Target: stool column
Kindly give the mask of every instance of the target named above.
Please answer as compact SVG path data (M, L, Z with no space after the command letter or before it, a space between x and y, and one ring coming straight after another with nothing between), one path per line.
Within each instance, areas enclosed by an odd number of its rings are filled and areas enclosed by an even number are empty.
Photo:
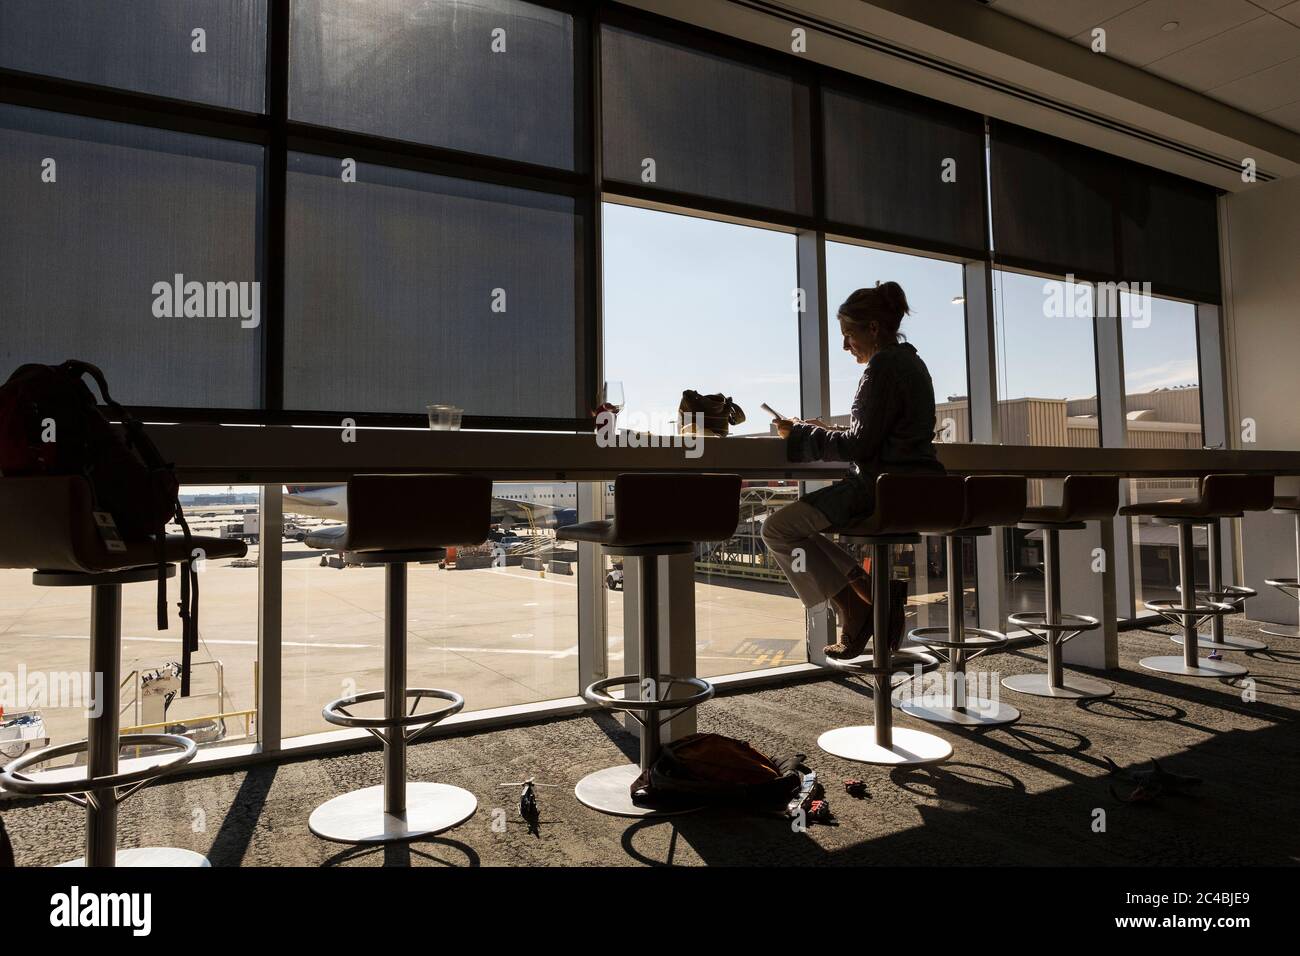
M102 680L100 699L95 702L102 712L88 720L87 771L90 778L116 774L118 770L119 742L120 632L121 584L102 584L92 587L91 670L92 680L99 675ZM113 787L88 793L85 845L85 859L87 867L112 867L116 865L117 841L117 800Z
M1196 604L1194 581L1195 573L1193 524L1187 520L1178 523L1179 535L1179 571L1181 604L1186 608L1193 608ZM1197 623L1194 611L1181 614L1183 635L1184 664L1190 668L1199 668Z
M1221 552L1221 522L1219 518L1213 518L1208 523L1208 567L1209 581L1208 590L1211 594L1210 601L1217 601L1223 598L1212 596L1222 591ZM1224 615L1216 614L1211 617L1212 643L1220 644L1224 643ZM1192 603L1196 603L1194 593Z
M640 563L637 592L640 609L639 655L640 659L641 699L657 699L660 692L658 684L660 678L658 646L659 637L658 616L658 558L655 554L638 558ZM659 720L656 711L646 712L640 735L640 769L645 770L652 766L661 749Z
M948 631L950 641L964 641L965 633L964 606L964 571L962 564L964 554L961 538L956 535L948 535L946 539L948 602ZM949 650L949 670L953 683L952 707L964 711L966 704L966 686L965 677L966 655L964 647L954 647Z
M397 724L404 716L406 696L406 644L407 568L405 563L388 563L386 567L386 597L385 618L387 631L385 646L385 717L395 723L387 728L384 755L384 812L399 817L406 812L406 748L405 729Z
M873 619L874 629L872 659L876 671L873 676L874 740L879 747L892 749L891 656L889 637L890 605L889 572L889 547L885 544L872 544L872 571Z
M1060 625L1061 582L1060 577L1060 550L1059 531L1052 529L1045 529L1044 535L1045 609L1047 625L1051 626ZM1049 680L1050 685L1057 688L1064 687L1062 647L1059 641L1059 633L1049 629L1047 645Z

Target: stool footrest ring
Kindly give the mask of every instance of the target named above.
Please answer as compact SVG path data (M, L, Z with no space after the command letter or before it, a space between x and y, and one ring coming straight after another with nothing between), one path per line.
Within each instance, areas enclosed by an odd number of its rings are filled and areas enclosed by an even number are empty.
M1191 607L1184 607L1180 605L1179 600L1171 599L1162 599L1143 602L1146 608L1166 616L1196 615L1202 618L1233 613L1234 609L1231 604L1220 602L1197 604Z
M889 668L881 668L874 666L874 655L868 654L863 656L873 658L869 661L858 658L842 659L827 657L824 663L827 667L851 674L876 677L892 675L897 673L911 671L918 665L924 670L932 668L935 658L912 651L901 649L891 653Z
M93 778L45 781L26 776L23 771L35 764L62 757L86 752L90 742L85 740L46 748L25 755L7 764L0 773L0 785L10 792L31 796L58 796L71 797L113 789L115 802L121 803L143 784L169 773L190 762L197 752L197 744L189 738L173 734L131 734L119 736L118 748L146 746L175 748L180 751L175 757L137 769Z
M324 706L322 716L326 721L339 726L366 729L383 739L382 734L374 733L378 730L416 727L420 728L407 736L410 739L446 718L458 713L464 706L464 697L456 692L432 688L408 688L403 692L406 699L414 698L417 706L421 699L426 698L448 701L452 705L437 712L420 714L414 712L399 718L379 717L361 717L347 713L346 708L357 704L383 700L388 696L385 691L368 692L334 700Z
M958 639L951 638L948 626L928 626L911 629L907 638L932 650L936 648L967 649L973 651L986 651L1005 644L1010 640L1005 634L993 630L974 627L963 627L963 637ZM964 635L975 635L969 639Z
M685 698L669 699L662 697L647 699L629 697L617 698L607 692L609 688L618 686L641 685L644 679L641 675L626 675L607 678L593 682L581 693L584 699L605 709L632 712L635 716L638 712L655 713L666 711L684 711L701 704L714 697L714 686L701 678L662 674L654 678L656 691L663 689L669 692L674 685L682 684L695 688L697 692Z
M1037 630L1047 632L1080 632L1100 627L1100 620L1091 616L1060 612L1058 623L1049 623L1045 612L1020 612L1008 616L1008 623L1029 630Z

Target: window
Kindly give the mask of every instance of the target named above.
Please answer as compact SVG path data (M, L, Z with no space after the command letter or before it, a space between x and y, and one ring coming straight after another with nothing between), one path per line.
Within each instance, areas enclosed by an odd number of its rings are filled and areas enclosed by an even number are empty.
M257 543L252 541L247 559L207 559L201 569L200 642L192 657L191 695L179 697L182 628L176 609L180 585L179 575L168 580L169 629L156 629L157 583L152 580L122 586L120 689L105 687L102 692L119 703L121 733L182 733L204 748L253 742L257 739L258 603ZM89 673L92 596L90 587L49 587L33 585L31 570L0 570L0 662L0 704L7 722L26 717L22 725L0 728L0 762L5 763L45 744L62 745L86 739L88 710L96 701L94 678ZM225 536L256 531L259 493L257 486L183 486L179 495L195 535Z
M603 166L606 179L800 213L812 213L809 89L785 74L607 26L601 31L603 140Z
M422 414L429 403L454 403L471 416L574 418L576 402L576 213L571 198L366 164L358 166L356 183L341 180L339 159L292 153L288 178L285 343L285 405L291 409Z
M997 355L999 412L1002 444L1099 447L1098 420L1094 409L1097 392L1091 286L999 270L993 271L993 292Z
M799 413L799 362L796 260L796 237L790 234L606 202L602 229L604 246L604 364L606 380L623 382L626 404L619 425L660 434L674 434L683 390L729 395L749 416L733 433L768 433L770 419L759 407L765 402L787 415Z
M863 368L844 350L836 311L854 290L887 281L899 282L907 296L912 314L904 318L901 330L928 367L933 381L936 403L936 436L940 441L970 441L969 402L967 396L963 270L962 264L839 242L828 242L826 248L830 357L830 385L831 413L837 422L846 421Z
M1002 444L1099 447L1100 443L1093 319L1092 286L995 269L992 279L997 356L999 422ZM1043 532L1013 528L1003 529L1009 613L1040 609L1043 605ZM1028 506L1047 504L1042 480L1028 481Z
M6 242L0 261L0 326L0 365L9 371L25 362L58 363L72 356L101 366L119 402L135 405L254 409L260 405L261 301L257 236L261 212L262 149L253 145L0 105L0 234Z
M1202 437L1196 311L1194 304L1156 297L1122 293L1118 302L1122 335L1128 448L1202 448ZM1177 527L1155 525L1148 516L1130 519L1133 550L1136 613L1145 615L1145 601L1175 598L1178 581ZM1197 494L1198 482L1193 478L1129 480L1129 502L1141 503ZM1207 533L1200 525L1193 530L1197 564L1208 567Z
M5 0L0 5L0 67L251 112L264 110L267 21L266 0L131 0Z
M495 483L493 490L493 527L486 543L450 550L445 561L408 564L408 685L449 689L465 696L465 712L573 696L577 691L577 550L575 544L555 540L556 525L573 522L577 487L574 483ZM320 708L335 698L383 689L385 577L384 567L344 567L340 558L311 537L314 531L346 522L346 511L324 502L347 501L345 488L295 486L295 501L285 503L286 537L303 539L283 544L282 654L283 737L338 730L323 720ZM356 706L357 715L380 716L381 702Z
M564 13L512 0L294 0L291 34L290 113L294 120L571 170L575 166L574 18Z

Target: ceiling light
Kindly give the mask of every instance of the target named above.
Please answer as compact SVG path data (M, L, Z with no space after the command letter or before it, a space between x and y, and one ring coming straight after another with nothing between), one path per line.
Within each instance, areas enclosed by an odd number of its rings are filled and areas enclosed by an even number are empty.
M1161 26L1161 30L1164 32L1171 32L1179 28L1180 24L1178 21L1168 21Z

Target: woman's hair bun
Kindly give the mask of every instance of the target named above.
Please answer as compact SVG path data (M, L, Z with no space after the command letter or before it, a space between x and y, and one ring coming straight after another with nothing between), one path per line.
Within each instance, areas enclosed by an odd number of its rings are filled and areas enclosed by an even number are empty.
M847 298L838 311L839 316L853 324L863 324L875 320L892 335L897 335L902 320L910 311L904 290L896 281L881 282L874 287L861 288L855 291Z
M877 284L876 289L885 307L901 322L902 317L910 312L905 292L895 280Z

